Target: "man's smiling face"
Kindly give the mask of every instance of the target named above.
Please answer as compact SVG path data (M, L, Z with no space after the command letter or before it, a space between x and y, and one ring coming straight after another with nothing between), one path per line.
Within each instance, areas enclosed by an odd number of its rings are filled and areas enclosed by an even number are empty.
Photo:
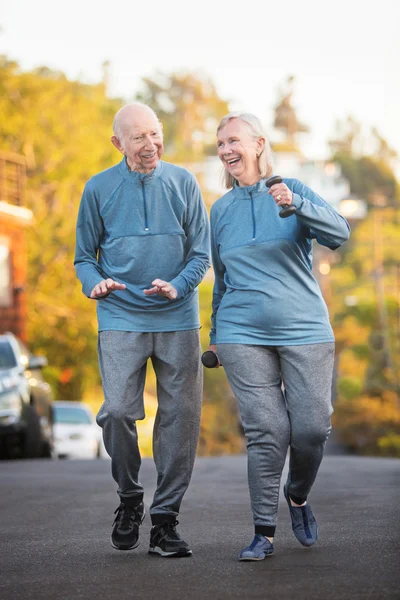
M128 164L131 170L143 173L150 173L156 166L163 153L163 137L161 124L151 111L143 107L127 107L127 110L119 115L119 120L117 124L117 135L113 135L112 142L122 153L126 155Z

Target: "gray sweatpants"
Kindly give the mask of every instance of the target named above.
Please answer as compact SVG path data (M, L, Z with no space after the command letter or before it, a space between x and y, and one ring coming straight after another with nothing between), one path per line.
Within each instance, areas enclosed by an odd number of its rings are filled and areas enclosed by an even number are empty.
M270 347L254 345L217 344L217 352L237 400L248 447L248 477L254 525L276 526L280 481L288 449L290 446L290 456L288 480L290 496L305 500L314 482L323 456L324 446L331 429L330 416L333 411L331 404L331 389L334 354L334 342L295 346Z
M157 488L149 511L153 515L161 513L176 517L179 512L181 502L190 480L194 463L200 426L203 375L201 367L199 330L149 333L114 331L103 331L99 333L99 360L105 400L97 416L97 423L102 427L105 447L112 460L112 474L118 485L118 493L122 499L143 495L143 488L138 478L141 460L138 444L136 421L145 418L143 395L146 373L147 359L151 359L157 379L158 408L153 431L153 453L158 475Z

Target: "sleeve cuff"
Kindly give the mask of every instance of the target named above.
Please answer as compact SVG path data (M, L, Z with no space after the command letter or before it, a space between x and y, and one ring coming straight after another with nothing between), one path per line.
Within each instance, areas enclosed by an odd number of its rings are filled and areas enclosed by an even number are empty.
M304 202L303 198L301 197L296 193L292 193L292 205L293 205L297 208L295 209L301 208Z
M82 286L82 290L85 296L86 295L89 299L93 300L97 300L101 298L91 298L90 294L93 289L96 285L102 281L102 278L96 278L96 280L94 279L90 281L83 284ZM101 297L104 298L105 296Z
M177 291L178 295L176 299L180 299L181 298L185 295L184 292L184 288L185 282L184 278L180 275L177 276L177 277L170 281L170 283Z

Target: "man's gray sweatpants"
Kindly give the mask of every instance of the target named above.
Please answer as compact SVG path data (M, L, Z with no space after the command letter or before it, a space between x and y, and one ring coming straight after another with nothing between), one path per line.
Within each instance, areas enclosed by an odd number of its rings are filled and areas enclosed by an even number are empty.
M290 457L288 479L290 497L305 500L315 480L323 455L324 446L331 429L330 417L333 411L331 403L331 390L334 354L334 343L320 343L307 345L272 347L254 345L224 344L217 345L217 352L237 400L248 447L248 477L254 525L265 526L276 526L280 481L289 445ZM282 380L284 384L284 393L282 389Z
M118 493L122 500L127 498L131 502L143 494L143 488L139 481L139 469L141 464L136 425L136 421L145 418L143 395L146 373L147 359L151 359L157 380L158 409L153 430L153 453L158 475L157 487L150 510L151 515L161 514L176 517L179 512L182 499L190 480L194 463L200 426L203 372L201 367L199 329L183 331L147 333L116 331L103 331L99 333L99 360L105 400L97 416L97 423L102 427L105 447L112 460L112 474L118 485Z

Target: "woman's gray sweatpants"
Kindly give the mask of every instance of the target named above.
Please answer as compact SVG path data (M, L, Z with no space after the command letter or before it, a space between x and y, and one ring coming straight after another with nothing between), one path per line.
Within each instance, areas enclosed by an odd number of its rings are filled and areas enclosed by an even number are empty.
M143 395L146 373L147 359L151 359L157 379L158 408L153 431L153 453L158 475L157 487L150 510L151 515L162 514L177 517L182 499L190 480L194 463L200 426L203 375L201 367L199 329L183 331L147 333L116 331L103 331L99 333L99 360L105 400L97 416L97 423L102 427L105 447L112 460L112 474L118 485L118 493L122 500L127 499L132 503L143 494L143 488L139 481L139 471L141 460L138 444L136 421L145 418Z
M333 411L331 403L331 390L334 354L334 342L304 345L272 347L254 345L224 344L217 345L217 353L224 368L233 391L237 399L248 448L248 476L254 526L276 526L280 481L289 445L290 457L288 479L289 493L293 498L305 499L314 483L323 455L324 446L331 429L330 417ZM284 393L282 389L282 380L284 384Z

